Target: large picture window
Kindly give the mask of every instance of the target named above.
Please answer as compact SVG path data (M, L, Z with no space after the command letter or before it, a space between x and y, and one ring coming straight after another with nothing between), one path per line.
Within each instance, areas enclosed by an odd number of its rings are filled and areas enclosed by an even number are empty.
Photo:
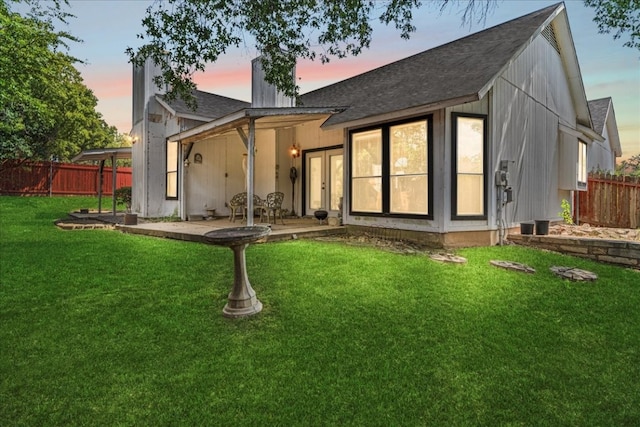
M379 214L410 217L416 216L428 218L431 214L430 191L431 182L430 178L431 162L430 148L431 132L430 126L431 117L383 126L373 129L352 132L350 140L351 158L351 212L367 214Z
M394 213L417 214L428 214L428 166L427 121L419 121L390 127L390 212Z
M486 116L452 113L452 148L453 172L452 219L486 219L486 213L486 138Z
M166 148L167 146L166 155L166 199L178 199L178 142L174 141L167 141Z
M351 146L352 148L352 179L351 206L353 211L378 213L382 213L382 133L380 129L357 133L352 134Z

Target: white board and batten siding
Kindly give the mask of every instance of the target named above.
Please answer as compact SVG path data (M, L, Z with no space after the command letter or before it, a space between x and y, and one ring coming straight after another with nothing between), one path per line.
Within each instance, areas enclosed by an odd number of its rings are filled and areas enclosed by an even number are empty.
M150 167L150 165L166 165L166 136L180 131L180 122L178 118L172 116L155 100L155 96L166 92L157 86L153 80L155 76L160 75L160 68L149 58L142 67L134 67L133 74L133 97L132 120L133 126L131 134L135 139L132 149L132 211L144 217L159 217L173 215L179 211L179 201L166 199L166 176L164 167Z
M559 124L574 127L576 115L566 75L560 55L542 36L538 36L513 62L496 81L493 90L493 119L492 123L494 139L493 156L495 166L501 160L510 160L510 183L514 191L514 202L507 205L506 218L508 225L513 226L520 222L538 219L557 219L562 199L570 199L570 192L559 188L558 175L561 167Z
M338 145L343 145L345 141L344 136L344 131L341 129L325 130L320 127L325 120L326 119L322 119L305 123L295 127L295 142L299 144L303 150L313 149Z
M140 121L133 126L132 134L137 140L132 146L133 171L132 178L133 182L132 205L132 211L144 217L158 217L174 215L179 212L179 204L177 200L166 200L166 176L164 167L149 167L149 165L166 165L166 155L167 151L165 135L179 132L178 119L169 115L167 111L158 104L155 100L151 99L147 104L145 112L145 120Z
M589 172L597 172L601 171L608 172L615 172L616 160L614 148L611 147L610 134L609 127L611 124L609 120L607 120L602 136L605 141L599 141L595 140L588 146L588 160L587 167Z
M247 152L246 147L238 135L231 133L226 135L210 138L194 143L189 156L188 166L184 168L184 189L182 193L185 216L205 215L207 209L216 209L216 215L229 215L229 210L226 205L235 194L246 191L246 181L243 162ZM256 144L254 186L254 193L263 198L269 193L276 190L276 169L275 165L276 153L275 130L258 130L256 134ZM200 154L203 163L195 163L195 154Z

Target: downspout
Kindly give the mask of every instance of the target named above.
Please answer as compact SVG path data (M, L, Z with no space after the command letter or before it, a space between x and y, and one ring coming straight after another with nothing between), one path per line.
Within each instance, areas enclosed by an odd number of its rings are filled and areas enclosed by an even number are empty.
M503 246L504 242L504 232L503 213L504 211L502 198L503 190L502 186L498 186L497 209L498 233L499 231L499 246Z
M180 171L179 180L180 187L179 190L179 195L180 216L182 220L189 220L189 215L187 211L187 195L186 190L187 188L186 181L190 165L189 158L195 143L192 142L185 146L181 141L178 141L179 152L178 155L182 160L178 166Z

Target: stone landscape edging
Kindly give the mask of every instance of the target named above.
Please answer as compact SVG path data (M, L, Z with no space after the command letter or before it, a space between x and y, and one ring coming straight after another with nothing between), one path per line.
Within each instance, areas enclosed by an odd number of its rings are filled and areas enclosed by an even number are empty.
M632 268L640 270L640 243L620 240L614 240L548 235L526 235L515 234L507 236L508 241L521 245L549 250L569 255L592 259L598 261Z

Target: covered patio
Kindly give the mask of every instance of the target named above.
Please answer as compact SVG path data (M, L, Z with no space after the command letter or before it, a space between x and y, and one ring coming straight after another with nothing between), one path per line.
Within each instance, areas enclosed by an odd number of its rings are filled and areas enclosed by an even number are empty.
M202 205L206 211L225 212L232 197L241 193L243 188L247 195L245 210L252 213L256 207L253 195L263 197L273 192L282 192L286 201L291 200L291 211L295 212L294 197L296 183L300 187L300 182L291 181L293 188L289 189L287 185L279 181L279 168L286 165L291 155L291 147L295 147L299 157L300 147L295 138L283 139L273 136L272 146L264 147L260 155L264 160L261 169L256 165L258 132L291 130L314 121L325 120L342 108L289 107L291 108L247 108L229 115L168 137L168 142L180 144L180 159L178 184L180 188L177 198L180 215L183 220L190 220L193 215L198 216L202 211ZM242 143L244 151L242 169L244 174L241 180L239 175L233 176L241 168L227 167L226 162L210 163L204 167L202 151L206 146L224 143L233 139ZM234 155L229 147L227 152L209 152L204 154L205 159L227 156L232 160ZM253 226L253 217L248 217L246 226ZM256 170L261 170L262 176L256 176ZM200 153L195 147L199 144L205 144L200 147ZM193 169L192 165L197 165L199 172Z

